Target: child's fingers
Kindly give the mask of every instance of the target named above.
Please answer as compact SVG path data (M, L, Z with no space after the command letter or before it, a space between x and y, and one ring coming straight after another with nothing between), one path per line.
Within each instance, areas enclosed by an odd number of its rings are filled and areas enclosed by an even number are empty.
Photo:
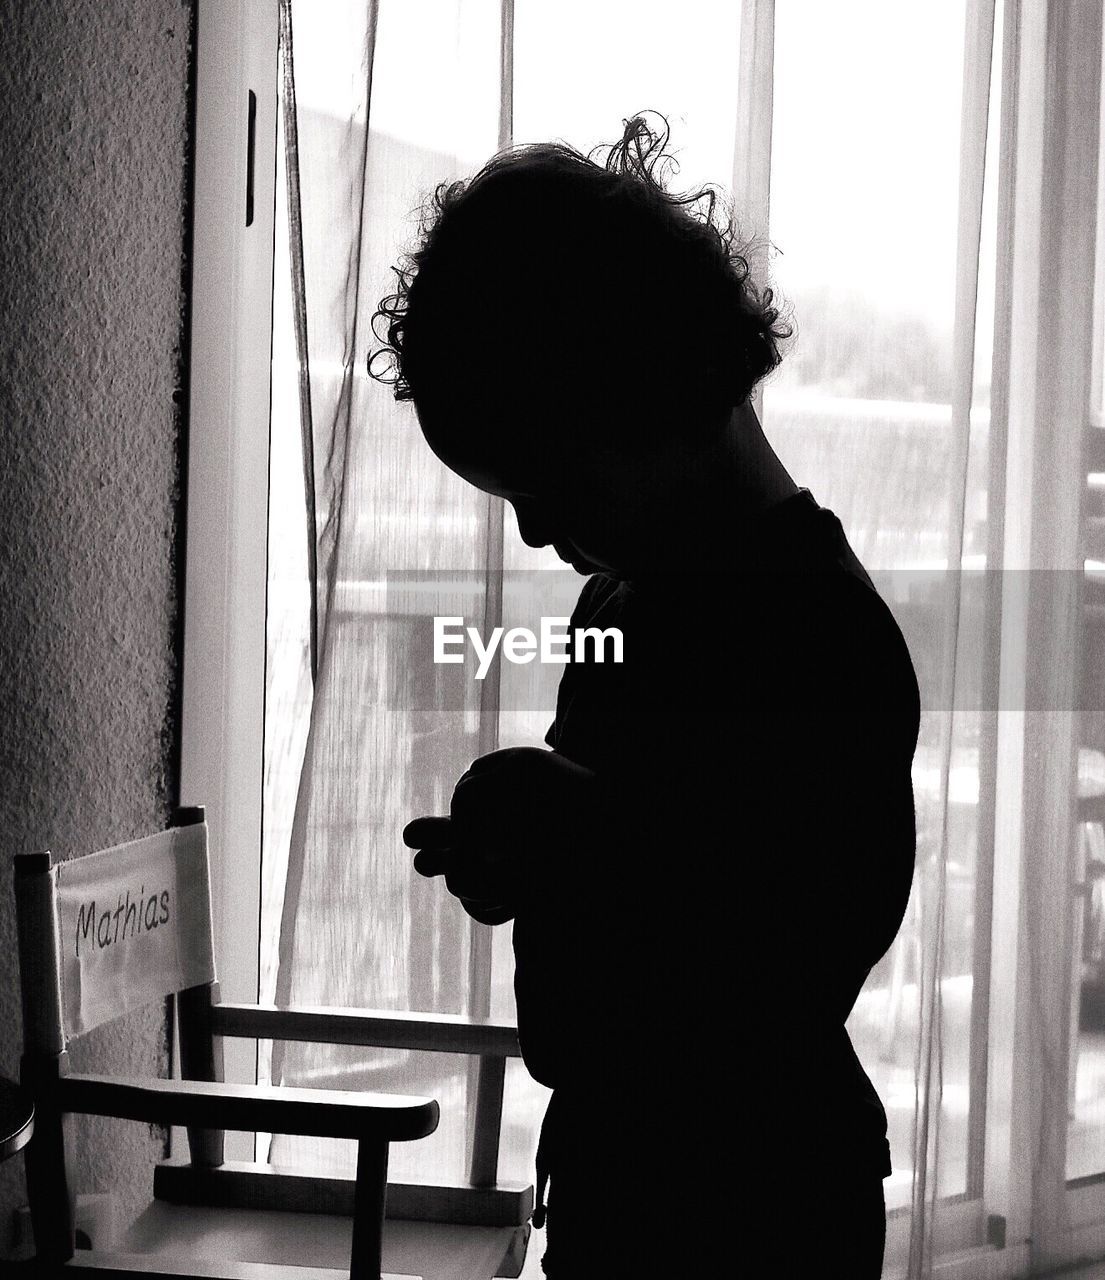
M432 877L443 874L449 869L454 857L453 850L447 847L419 849L413 860L413 868L417 873L426 877Z
M528 756L545 756L550 753L541 748L518 747L507 747L498 749L476 758L462 776L461 780L483 774L493 773L506 767L518 767L523 764Z
M450 850L444 876L446 888L454 897L495 903L503 901L504 891L501 871L490 864L483 852L461 845Z
M471 775L493 771L498 768L502 767L503 763L510 760L517 752L517 748L501 748L474 759L465 773Z
M500 887L495 885L495 878L467 852L449 847L419 849L414 858L413 865L416 872L428 878L444 875L446 889L461 901L466 911L481 923L492 925L504 923L514 915L515 908L506 901Z
M406 825L403 832L403 840L408 847L417 849L430 848L445 848L453 842L451 819L447 817L421 817L413 820Z
M466 912L480 923L493 926L504 923L511 919L515 913L515 908L505 903L497 902L492 903L484 900L462 897L460 900Z

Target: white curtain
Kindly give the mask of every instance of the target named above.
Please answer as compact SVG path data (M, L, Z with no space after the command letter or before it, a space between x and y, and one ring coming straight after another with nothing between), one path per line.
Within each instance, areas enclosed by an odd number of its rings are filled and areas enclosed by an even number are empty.
M925 717L914 770L919 850L913 899L898 941L872 974L848 1027L888 1110L895 1173L886 1185L892 1232L887 1254L919 1278L957 1237L956 1204L984 1202L1001 1180L1003 1142L1035 1152L1026 1194L1036 1267L1063 1224L1066 1178L1105 1169L1105 1119L1071 1092L1061 1116L1041 1107L1026 1138L993 1121L1015 1032L1000 1029L1030 1002L1003 987L1008 952L1066 1006L1032 1025L1034 1060L1072 1080L1092 1039L1078 1036L1077 989L1093 915L1046 888L1057 867L1081 884L1098 828L1078 824L1077 765L1092 775L1103 727L1070 690L1088 645L1081 612L1092 328L1088 284L1057 308L1048 275L1074 282L1093 256L1094 202L1069 210L1061 238L1045 178L1077 198L1096 173L1100 30L1090 4L1015 0L748 0L739 4L509 0L334 0L323 7L284 0L282 160L275 293L262 999L511 1016L508 936L471 923L437 884L414 877L399 832L411 815L445 811L452 783L474 756L509 742L540 742L553 707L430 661L426 612L501 620L504 570L552 568L519 541L509 513L444 470L423 444L411 411L365 375L371 314L416 226L411 213L436 183L474 171L498 146L561 136L583 149L619 135L623 116L652 107L670 116L682 187L729 184L757 264L793 309L798 336L761 400L766 432L797 479L836 512L902 625L921 681ZM262 1064L275 1080L414 1089L442 1100L442 1128L432 1140L395 1151L396 1176L463 1178L469 1073L449 1058L288 1045ZM514 1063L508 1082L501 1176L527 1179L544 1093ZM1024 637L1053 660L1041 719L1032 721L1015 666ZM404 608L393 586L404 571L440 571L443 594ZM1066 931L1045 961L1025 941L1052 927ZM1035 837L1062 847L1034 861L1031 820L1045 806ZM1070 137L1069 154L1053 158L1042 143ZM349 1155L330 1145L311 1153L341 1164Z
M273 451L296 460L282 472L306 475L294 494L289 483L272 530L264 936L278 941L264 958L263 994L287 1002L470 1013L489 1012L489 984L469 981L470 970L490 976L489 940L435 884L414 877L399 833L412 815L442 811L452 784L473 757L497 745L495 720L454 668L432 666L424 617L389 607L387 576L418 569L492 577L502 562L501 508L447 473L424 446L408 412L365 375L375 302L391 286L389 267L412 228L410 213L420 197L441 180L461 175L499 146L503 129L500 16L493 5L434 4L432 23L424 6L335 3L284 7L284 175L289 208L287 275L276 278L290 322L274 339L274 368L284 368L286 385L274 390ZM277 1045L271 1063L273 1077L286 1083L342 1079L346 1086L405 1088L439 1097L444 1121L427 1144L395 1148L393 1176L432 1170L438 1178L462 1178L467 1080L463 1059ZM295 343L295 354L275 351L275 342ZM315 1152L341 1162L349 1152Z
M983 277L984 218L993 255L994 204L984 205L995 10L993 0L931 6L847 5L848 31L839 31L840 6L796 6L782 1L775 9L771 232L782 257L776 275L796 310L800 336L794 358L765 392L765 427L790 466L839 517L905 631L920 679L924 714L914 770L918 847L913 898L896 944L871 976L848 1025L856 1048L887 1106L895 1173L886 1185L889 1208L910 1210L909 1274L923 1275L931 1262L935 1210L944 1196L971 1194L979 1177L978 1093L970 1090L982 1044L976 992L986 976L986 940L980 935L977 896L980 869L990 855L982 829L979 782L991 736L978 700L986 654L960 634L978 626L970 579L955 570L987 564L988 475L1002 445L990 412L990 333L976 319L993 313L992 281ZM816 215L809 215L812 192L823 192Z

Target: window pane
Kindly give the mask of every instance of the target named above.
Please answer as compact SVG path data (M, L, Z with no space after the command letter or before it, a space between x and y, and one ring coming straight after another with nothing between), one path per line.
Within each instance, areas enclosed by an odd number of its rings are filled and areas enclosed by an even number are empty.
M917 875L908 914L893 948L872 972L848 1023L855 1047L887 1108L894 1172L885 1185L889 1206L908 1204L911 1187L922 941L935 927L928 909L938 877L945 874L939 750L945 731L954 735L948 811L943 989L943 1091L939 1186L941 1196L967 1190L969 1130L970 1082L973 982L978 965L973 928L977 838L980 717L950 713L941 693L944 623L953 597L945 590L958 468L951 425L951 388L965 7L961 0L777 2L769 270L797 328L790 352L764 391L765 431L796 478L840 516L854 548L898 616L914 656L926 707L914 773L918 823ZM986 412L982 386L972 419L966 553L985 552ZM989 382L989 333L981 331L976 369L983 385ZM961 667L980 656L962 653Z
M517 143L562 139L584 151L620 136L622 120L641 110L657 110L668 117L681 167L673 185L682 188L730 182L735 132L741 6L726 0L688 0L675 9L665 0L558 0L516 0L514 124Z

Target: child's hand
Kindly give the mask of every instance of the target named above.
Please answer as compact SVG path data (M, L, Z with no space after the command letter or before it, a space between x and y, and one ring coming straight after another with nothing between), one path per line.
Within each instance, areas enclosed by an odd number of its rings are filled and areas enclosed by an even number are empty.
M416 871L427 878L444 874L449 892L459 899L467 912L482 923L491 925L503 923L514 916L516 906L505 898L504 889L498 877L491 876L478 852L458 844L452 819L447 817L425 817L413 820L404 830L403 837L407 845L418 849L413 864Z
M445 875L447 889L461 900L469 914L486 923L501 923L509 918L533 890L545 862L566 850L588 826L596 801L595 774L552 751L535 748L512 748L494 752L475 761L457 783L452 799L450 817L417 818L403 830L405 844L419 850L414 860L414 869L425 876Z

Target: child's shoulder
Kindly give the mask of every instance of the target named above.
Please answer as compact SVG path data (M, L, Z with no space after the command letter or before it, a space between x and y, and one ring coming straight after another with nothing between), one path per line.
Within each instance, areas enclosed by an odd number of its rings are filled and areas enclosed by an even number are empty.
M573 627L587 625L597 620L600 614L613 607L620 609L628 592L627 584L617 578L605 573L596 573L587 579L582 589L572 613L570 623Z

